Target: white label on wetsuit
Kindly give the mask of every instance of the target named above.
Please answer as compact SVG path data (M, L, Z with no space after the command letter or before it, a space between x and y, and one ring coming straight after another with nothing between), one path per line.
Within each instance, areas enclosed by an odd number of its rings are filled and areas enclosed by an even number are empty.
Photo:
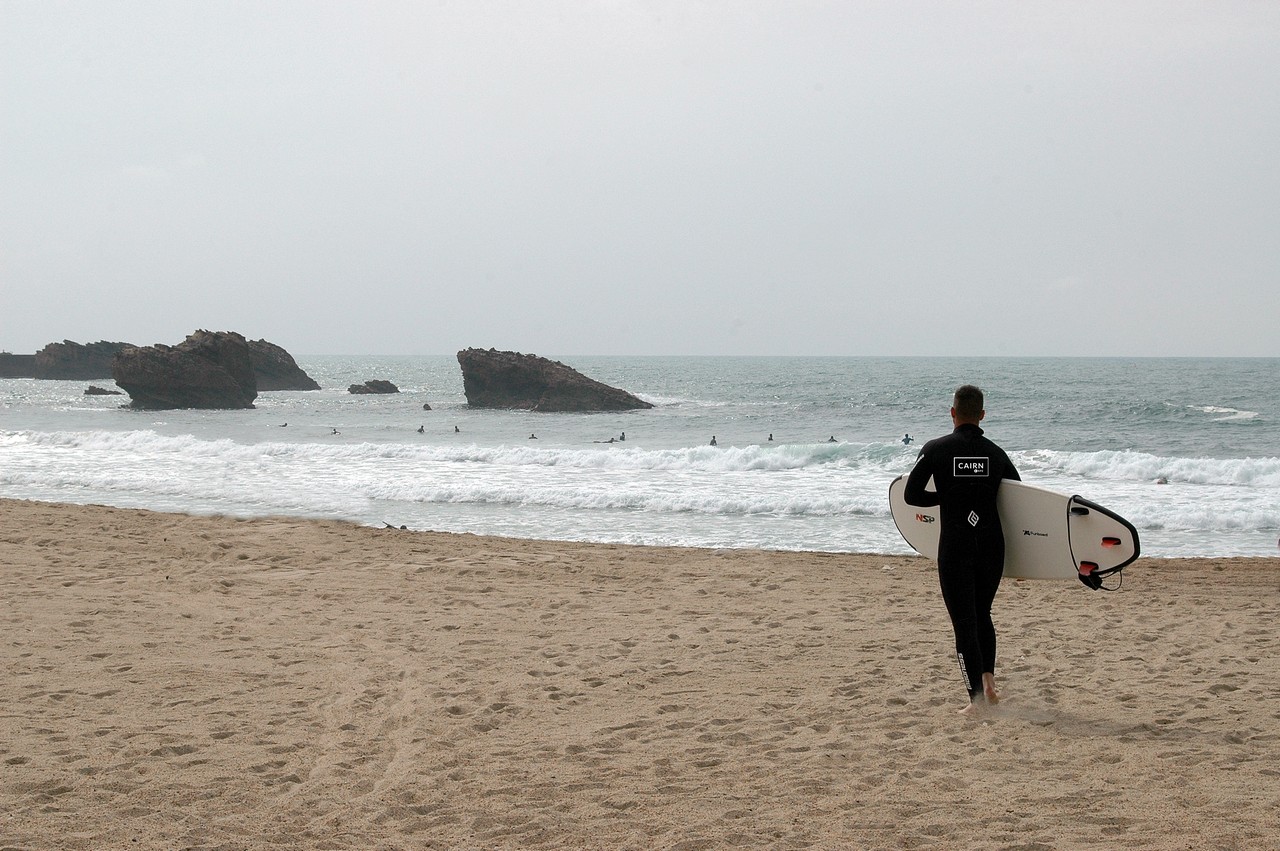
M980 519L976 512L971 510L967 518L967 520L971 526L976 527L978 524Z
M988 477L990 462L989 457L955 457L953 471L954 477Z

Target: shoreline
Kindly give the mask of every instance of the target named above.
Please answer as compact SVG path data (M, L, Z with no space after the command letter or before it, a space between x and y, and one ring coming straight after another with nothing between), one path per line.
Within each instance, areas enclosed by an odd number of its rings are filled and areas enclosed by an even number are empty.
M42 505L72 509L104 509L165 516L203 518L233 522L281 522L346 524L356 528L409 534L466 537L508 542L551 545L617 547L703 553L738 552L832 556L900 558L929 560L913 552L903 553L886 552L796 549L768 549L756 547L716 547L699 545L661 544L513 537L505 535L425 529L400 528L384 521L379 526L345 518L279 514L258 515L243 517L219 513L194 513L146 508L121 507L98 503L78 503L0 496L0 512L10 503ZM1280 540L1278 540L1276 556L1262 555L1141 556L1128 569L1146 562L1170 563L1189 562L1231 562L1246 565L1253 562L1265 564L1274 562L1280 570Z
M1280 832L1280 738L1275 735L1280 664L1274 620L1280 558L1141 559L1126 569L1123 590L1108 594L1068 583L1007 579L996 600L1002 703L976 721L955 715L964 699L932 563L921 556L663 547L542 541L369 527L343 521L280 517L247 519L0 499L0 659L7 685L0 700L0 845L18 848L178 847L417 848L1007 847L1158 848L1197 846L1273 847Z

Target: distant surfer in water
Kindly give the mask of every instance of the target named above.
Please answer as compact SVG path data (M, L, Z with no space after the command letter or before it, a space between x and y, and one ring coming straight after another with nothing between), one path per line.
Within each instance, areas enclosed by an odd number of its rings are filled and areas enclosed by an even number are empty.
M909 445L913 440L909 433L905 433L902 439L902 443L905 445Z
M985 416L983 391L970 384L956 389L950 413L955 427L951 434L928 441L921 449L916 464L909 475L904 493L906 503L920 507L939 506L940 530L937 562L943 599L952 622L959 664L971 701L962 712L974 713L980 701L995 704L999 698L995 682L996 634L990 611L1003 574L1004 538L996 503L997 491L1003 479L1021 480L1006 452L985 436L979 423ZM924 489L932 476L937 492Z

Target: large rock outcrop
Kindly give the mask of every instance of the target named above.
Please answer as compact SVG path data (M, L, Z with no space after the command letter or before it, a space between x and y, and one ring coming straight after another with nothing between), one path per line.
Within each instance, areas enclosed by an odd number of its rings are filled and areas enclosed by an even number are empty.
M562 363L530 354L471 348L458 352L457 357L463 373L464 391L469 405L481 408L523 409L542 412L614 411L652 408L652 405L623 390L609 386L585 376Z
M250 348L244 337L234 332L213 332L198 330L176 346L157 345L125 348L115 356L112 367L114 382L131 396L130 407L150 409L192 408L225 409L252 408L257 394L257 384Z
M50 343L35 354L35 368L34 377L38 379L69 380L86 380L108 378L112 377L112 363L118 353L133 344L122 342L101 341L94 343L82 344L67 340L60 343Z
M321 386L298 366L293 357L283 348L263 339L248 342L259 391L296 390L318 390Z

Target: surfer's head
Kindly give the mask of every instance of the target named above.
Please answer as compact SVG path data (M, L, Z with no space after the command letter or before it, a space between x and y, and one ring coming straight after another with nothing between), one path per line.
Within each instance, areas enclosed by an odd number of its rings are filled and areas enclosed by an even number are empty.
M966 384L956 389L953 397L952 414L957 423L971 423L978 424L985 414L984 405L984 395L981 389L973 385Z

